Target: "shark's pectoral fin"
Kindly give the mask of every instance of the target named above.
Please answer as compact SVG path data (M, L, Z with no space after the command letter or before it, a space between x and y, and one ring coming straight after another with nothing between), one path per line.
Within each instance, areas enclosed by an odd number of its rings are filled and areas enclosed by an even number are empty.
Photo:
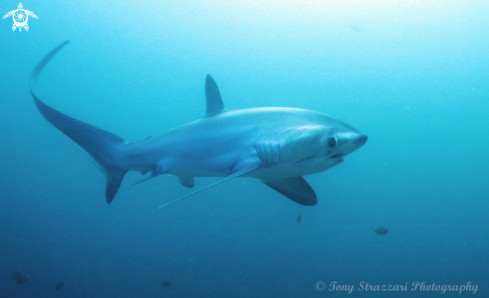
M188 188L192 188L194 185L194 177L188 176L183 176L181 177L179 176L177 177L180 183L184 186Z
M262 182L292 200L302 205L311 206L317 204L317 196L312 188L302 176L297 177L282 178L262 180Z
M159 209L166 207L183 199L210 188L227 181L245 174L250 172L260 167L260 161L257 159L253 160L249 160L248 162L240 163L238 162L233 168L235 171L230 174L224 179L217 182L195 191L188 194L168 203L163 205L159 206Z

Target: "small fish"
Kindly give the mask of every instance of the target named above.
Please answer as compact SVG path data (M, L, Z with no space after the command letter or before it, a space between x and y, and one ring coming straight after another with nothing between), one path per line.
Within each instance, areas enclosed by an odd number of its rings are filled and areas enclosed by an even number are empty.
M297 224L298 223L301 223L302 221L302 216L300 215L298 215L296 219Z
M12 273L11 277L14 281L15 284L19 284L19 285L25 282L29 276L29 275L26 274L20 271L14 271L16 272Z
M161 284L161 286L166 288L167 287L171 287L173 283L171 282L173 281L163 281Z
M57 283L54 290L57 291L61 290L63 287L64 289L64 287L66 283L64 281L60 281L62 282Z
M388 231L386 228L382 227L378 227L378 228L373 230L375 234L376 233L378 235L385 235L389 232Z

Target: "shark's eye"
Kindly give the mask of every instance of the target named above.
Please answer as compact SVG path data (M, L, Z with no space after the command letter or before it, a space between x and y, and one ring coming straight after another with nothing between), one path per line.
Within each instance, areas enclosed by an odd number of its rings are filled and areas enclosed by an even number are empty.
M328 140L328 144L331 149L335 149L337 146L337 141L336 137L332 137Z

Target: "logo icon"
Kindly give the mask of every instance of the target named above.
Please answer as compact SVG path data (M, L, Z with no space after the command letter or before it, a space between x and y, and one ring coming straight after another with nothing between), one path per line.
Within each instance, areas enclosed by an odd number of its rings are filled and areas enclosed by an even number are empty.
M324 282L320 281L318 281L315 286L316 290L319 291L323 291L325 288L326 287Z
M23 27L27 32L29 29L29 27L27 23L28 21L28 17L31 16L37 19L38 17L32 12L28 10L23 10L23 6L20 2L17 9L9 12L2 18L4 19L10 16L13 16L13 21L12 30L15 31L18 27L20 32Z

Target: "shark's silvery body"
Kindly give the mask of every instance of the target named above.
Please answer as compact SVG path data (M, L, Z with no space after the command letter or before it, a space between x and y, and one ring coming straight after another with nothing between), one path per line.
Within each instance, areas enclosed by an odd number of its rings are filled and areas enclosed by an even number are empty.
M293 200L304 205L314 205L318 202L315 193L302 176L324 171L342 162L344 156L361 147L368 138L349 125L328 115L308 110L291 108L259 108L239 110L225 110L216 82L208 75L206 81L207 112L204 117L171 130L158 137L154 137L135 143L129 143L110 133L72 118L55 110L39 100L33 91L36 79L42 69L47 63L67 42L65 42L48 54L38 65L32 75L30 85L32 95L38 108L45 118L77 144L92 160L107 177L106 199L109 204L115 196L122 180L127 171L134 170L143 173L153 173L147 179L163 174L170 174L178 177L183 186L194 187L194 177L227 177L218 183L240 176L256 178Z

